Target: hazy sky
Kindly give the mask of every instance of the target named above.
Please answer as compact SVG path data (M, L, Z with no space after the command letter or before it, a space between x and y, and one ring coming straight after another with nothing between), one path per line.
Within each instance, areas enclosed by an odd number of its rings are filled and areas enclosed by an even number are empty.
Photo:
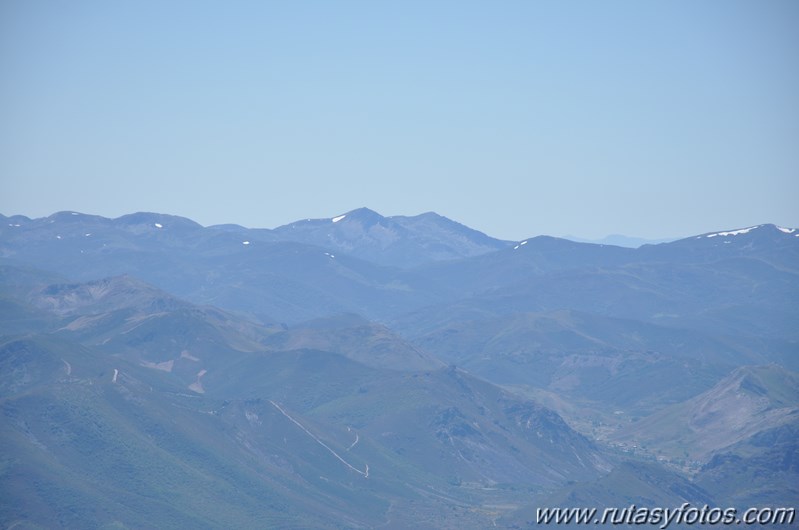
M330 217L363 205L389 216L434 211L500 238L518 239L537 234L601 237L612 232L644 237L677 236L767 222L799 227L799 3L793 0L643 1L341 1L79 1L5 0L0 3L0 213L41 217L63 209L114 217L139 210L185 215L205 225L231 222L253 227L272 227L305 217Z

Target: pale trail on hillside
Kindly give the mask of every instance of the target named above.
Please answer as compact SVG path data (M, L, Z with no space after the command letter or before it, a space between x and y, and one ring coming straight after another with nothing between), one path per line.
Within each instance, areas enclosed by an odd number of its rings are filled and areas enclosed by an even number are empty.
M367 478L369 475L369 468L368 464L365 464L365 471L361 471L354 467L345 460L332 449L313 434L301 424L281 408L278 404L271 400L270 403L282 413L282 414L299 427L307 434L326 449L349 468Z

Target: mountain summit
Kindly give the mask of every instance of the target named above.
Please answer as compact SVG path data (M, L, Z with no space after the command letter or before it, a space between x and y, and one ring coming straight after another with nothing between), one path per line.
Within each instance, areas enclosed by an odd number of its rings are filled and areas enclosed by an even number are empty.
M302 220L276 228L271 232L278 240L295 241L324 247L383 265L405 267L414 266L433 261L440 261L475 256L508 247L510 243L495 239L435 213L429 212L414 216L399 216L385 217L367 208L359 208L331 218Z

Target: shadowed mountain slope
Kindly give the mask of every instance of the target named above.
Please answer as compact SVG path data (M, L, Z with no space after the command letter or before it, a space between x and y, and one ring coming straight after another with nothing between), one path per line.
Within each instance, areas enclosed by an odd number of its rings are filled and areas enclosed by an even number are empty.
M373 527L382 524L434 528L459 523L469 527L484 527L498 516L492 507L501 497L515 508L528 500L528 491L547 491L578 477L595 476L612 466L598 447L568 427L557 414L453 368L416 372L371 367L327 350L261 351L242 347L242 342L257 324L248 321L242 334L224 332L242 322L219 310L197 308L131 278L121 277L79 284L58 284L31 292L38 309L61 321L37 334L0 341L0 430L9 450L0 485L5 494L0 514L5 525L25 522L43 526L236 527L259 526L289 528ZM162 344L185 347L188 353L164 363L156 356ZM333 321L308 323L308 330L352 329ZM136 331L164 317L166 322L139 335ZM360 330L362 322L346 316L343 322ZM196 375L181 369L182 364L203 368Z
M799 375L776 365L738 368L709 390L687 401L668 407L621 430L611 438L627 445L643 445L672 459L682 457L696 461L705 462L720 450L751 437L760 432L799 421Z
M430 370L442 367L442 362L407 342L383 325L370 322L356 315L350 314L314 320L299 324L289 329L273 334L263 343L267 348L275 350L286 350L309 349L332 351L372 367L414 371Z

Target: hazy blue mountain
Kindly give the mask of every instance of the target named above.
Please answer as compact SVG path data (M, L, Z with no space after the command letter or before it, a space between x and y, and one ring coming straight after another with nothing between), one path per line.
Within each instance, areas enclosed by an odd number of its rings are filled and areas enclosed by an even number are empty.
M42 527L114 527L477 528L524 525L538 504L578 502L620 506L632 502L789 502L795 480L796 383L799 307L799 232L771 225L706 233L663 244L626 248L540 236L513 243L499 241L434 214L388 217L363 208L331 219L301 221L272 230L226 225L206 227L180 217L145 212L111 219L65 211L43 219L0 218L0 432L6 449L0 461L0 520L7 526L25 522Z
M397 320L396 324L408 333L419 334L451 320L475 319L524 312L538 312L568 309L614 317L642 320L671 327L701 329L726 334L777 337L793 340L799 338L794 322L799 318L799 306L794 302L799 296L799 239L771 225L763 225L759 229L727 238L740 238L729 244L715 238L702 237L634 249L576 243L555 238L539 237L524 241L510 249L459 261L426 266L419 274L435 280L437 285L453 290L461 289L461 299L426 308Z
M743 509L753 506L795 507L796 501L799 496L799 425L799 418L795 413L791 420L775 427L758 431L751 436L715 454L712 459L703 466L695 478L697 484L713 491L718 498L729 499L730 503Z
M506 511L525 502L531 491L547 491L569 480L598 476L613 465L594 444L568 427L556 413L451 367L413 372L371 367L333 352L251 350L254 323L247 322L240 335L226 332L243 323L212 308L196 308L126 276L81 284L55 285L31 293L32 306L61 320L37 334L0 340L0 428L8 449L0 486L5 493L0 515L5 524L26 522L42 526L123 526L165 527L272 526L304 528L355 527L383 524L434 528L460 521L470 527L483 527L499 515L490 507L500 499L515 499ZM352 329L351 317L343 323L310 322L305 329ZM146 359L173 346L179 357L166 363ZM179 363L202 368L189 384ZM152 322L142 335L135 332ZM368 344L358 346L368 356Z
M263 237L262 231L244 236L234 231L207 229L185 219L153 214L136 214L115 220L67 212L0 228L0 253L7 264L20 267L35 266L51 269L73 280L82 281L125 274L136 276L160 288L199 303L211 303L224 308L249 312L264 320L295 322L342 312L351 312L379 316L405 310L437 299L429 283L399 273L397 269L384 267L346 255L336 255L332 250L295 242L275 242L272 237Z
M394 221L364 209L349 214L335 223L330 220L304 221L273 231L254 231L245 235L226 229L205 229L185 219L139 213L114 220L63 212L47 218L5 224L0 230L0 254L8 265L46 267L63 276L82 281L128 273L192 301L252 313L263 319L292 323L348 311L382 321L429 306L431 314L419 317L428 324L467 310L485 315L572 309L615 317L640 319L676 327L708 328L725 333L797 338L795 328L799 242L794 234L768 224L733 236L708 234L666 244L631 249L578 243L543 236L526 240L508 248L470 257L429 264L410 270L387 267L321 247L299 242L274 242L274 232L298 234L297 239L318 237L321 224L350 227L357 236L348 243L367 252L379 252L370 231L405 223L420 232L428 230L432 239L440 236L441 230L429 225L451 227L430 214Z
M66 527L210 528L239 527L332 528L361 520L380 521L372 507L346 501L346 496L322 492L283 470L276 451L273 465L253 465L253 458L236 440L230 426L208 411L214 408L183 393L160 373L61 340L31 339L0 344L3 373L0 384L3 390L0 432L4 441L3 473L0 482L3 493L0 513L4 526L51 528Z
M301 323L274 334L264 341L264 346L270 349L283 350L308 349L330 351L340 354L369 366L408 371L419 371L441 368L444 363L409 343L394 333L386 326L372 322L353 314L344 314Z
M738 368L707 391L681 403L669 406L620 430L611 437L612 441L629 446L645 446L650 451L670 460L690 461L704 464L720 451L762 432L799 421L799 374L789 371L778 365Z
M673 241L679 238L669 238L651 239L636 237L632 237L619 234L612 234L599 239L587 239L569 235L563 236L564 239L576 242L597 244L604 245L610 245L629 248L637 248L643 245L647 244L651 245L665 243Z
M699 331L670 328L633 320L612 318L566 310L547 313L523 313L477 320L465 320L444 325L412 340L418 347L480 376L501 384L529 386L551 391L566 399L587 401L607 413L623 412L627 417L650 413L666 404L678 402L699 394L738 366L770 362L788 351L796 354L796 346L786 346L784 342L771 343L758 340L716 336Z
M296 222L273 229L273 235L282 240L297 241L331 249L384 265L406 267L430 262L455 259L483 254L508 247L511 243L498 240L432 212L410 217L404 216L385 217L367 208L360 208L330 219L310 219Z

